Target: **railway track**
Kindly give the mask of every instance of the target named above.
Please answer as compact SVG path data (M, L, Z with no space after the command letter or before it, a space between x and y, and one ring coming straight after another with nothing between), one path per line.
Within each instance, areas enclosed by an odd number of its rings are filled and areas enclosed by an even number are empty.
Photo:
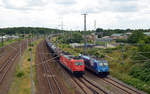
M50 71L50 65L48 63L50 62L46 63L40 64L42 66L43 70L44 73L43 73L47 81L49 90L49 94L63 94L63 92L61 88L58 83L58 81L54 74ZM44 46L45 42L46 41L42 42L41 43L38 47L38 52L41 52L39 53L38 53L39 59L40 57L40 62L43 62L47 60L48 59L46 55L47 54L39 54L41 53L47 53L46 46L45 44Z
M0 81L0 85L2 83L6 75L10 69L13 64L13 63L16 59L19 54L17 53L16 55L9 58L3 66L1 66L0 71L0 78L1 76Z
M15 51L16 49L9 48L11 47L11 46L15 48L17 48L19 46L19 42L15 42L17 43L14 43L10 45L8 45L2 48L3 50L0 55L0 62L1 60L0 65L4 62L10 57L11 57L11 56Z
M16 45L13 44L15 49L17 50L11 49L11 50L10 54L9 52L5 53L8 55L3 57L3 59L1 56L2 61L1 59L0 70L0 84L1 86L3 82L7 75L7 74L13 65L17 58L18 58L19 54L23 54L24 53L20 53L20 43L21 43L21 52L22 52L26 49L26 45L25 47L26 43L27 42L23 41L19 43L16 44L15 42Z
M102 79L105 83L110 84L114 86L128 94L142 94L136 90L133 89L115 80L109 77L106 78L102 78Z
M73 81L76 83L85 94L108 94L108 92L102 89L101 88L90 81L85 77L84 76L80 78L78 78L71 76Z
M85 77L83 77L84 80L99 90L103 93L106 94L108 94L108 92L107 92L98 86L94 84Z

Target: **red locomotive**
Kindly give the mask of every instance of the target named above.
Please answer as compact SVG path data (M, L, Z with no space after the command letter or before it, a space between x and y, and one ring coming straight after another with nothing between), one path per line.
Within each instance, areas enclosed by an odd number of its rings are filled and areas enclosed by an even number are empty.
M76 76L82 76L83 75L85 71L85 67L83 59L79 58L81 57L76 57L72 55L67 55L63 53L61 53L60 56L60 62L65 68Z
M46 41L48 49L49 49L49 51L53 53L53 56L58 57L56 59L60 61L60 64L64 66L68 71L72 73L76 76L79 77L83 75L85 71L85 66L84 61L81 57L77 57L63 51L48 41Z

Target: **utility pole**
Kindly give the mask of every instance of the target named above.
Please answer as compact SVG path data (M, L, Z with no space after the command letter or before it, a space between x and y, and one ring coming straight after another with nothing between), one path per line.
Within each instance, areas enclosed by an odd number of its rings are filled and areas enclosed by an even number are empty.
M21 53L22 47L21 49L22 44L21 39L19 39L20 45L20 56L21 58Z
M94 45L96 45L96 32L97 26L96 28L97 23L96 25L96 20L94 20L94 30L92 31L95 31L94 36Z
M86 18L87 14L86 13L81 15L85 16L84 17L84 54L86 54L87 43L86 30L87 32L86 23Z
M22 44L20 39L20 58L21 56L21 51L22 49L21 48Z
M64 27L63 21L62 19L61 24L61 30L63 30L63 25Z
M34 88L33 81L33 77L32 64L32 49L30 49L30 57L31 55L30 63L31 61L30 65L31 69L30 67L31 75L30 73L31 79L31 94L34 94Z
M64 24L63 19L62 19L60 24L58 26L59 29L59 26L61 30L63 30L65 25ZM56 28L57 30L57 27Z
M124 61L124 55L125 47L124 49L125 44L123 43L121 43L122 49L121 48L122 55L122 59L121 64L122 64L126 63Z
M71 32L70 39L72 39L72 30L69 32ZM72 40L71 41L72 43Z
M24 41L25 39L25 30L24 32Z
M65 38L64 26L65 26L63 21L63 17L61 23L62 24L60 24L62 32L63 32L64 40ZM65 41L66 41L67 40L65 40Z
M28 48L28 37L27 39L27 50Z
M94 21L94 28L95 32L97 27L96 26L97 24L95 19Z
M4 39L3 38L4 34L2 32L2 48L4 45Z

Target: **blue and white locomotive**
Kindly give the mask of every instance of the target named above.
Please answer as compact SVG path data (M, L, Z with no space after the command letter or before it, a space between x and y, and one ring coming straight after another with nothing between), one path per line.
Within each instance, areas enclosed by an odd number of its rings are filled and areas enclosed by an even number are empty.
M107 77L105 76L109 75L109 68L107 60L101 59L96 59L89 56L84 55L80 54L79 56L84 60L86 69L87 69L93 72L102 77Z

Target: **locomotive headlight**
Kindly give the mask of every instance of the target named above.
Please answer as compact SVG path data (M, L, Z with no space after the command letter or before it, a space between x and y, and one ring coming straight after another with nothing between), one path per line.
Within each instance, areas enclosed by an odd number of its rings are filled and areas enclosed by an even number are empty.
M108 63L104 63L105 66L108 66Z
M99 63L99 66L103 66L103 64L101 63Z

